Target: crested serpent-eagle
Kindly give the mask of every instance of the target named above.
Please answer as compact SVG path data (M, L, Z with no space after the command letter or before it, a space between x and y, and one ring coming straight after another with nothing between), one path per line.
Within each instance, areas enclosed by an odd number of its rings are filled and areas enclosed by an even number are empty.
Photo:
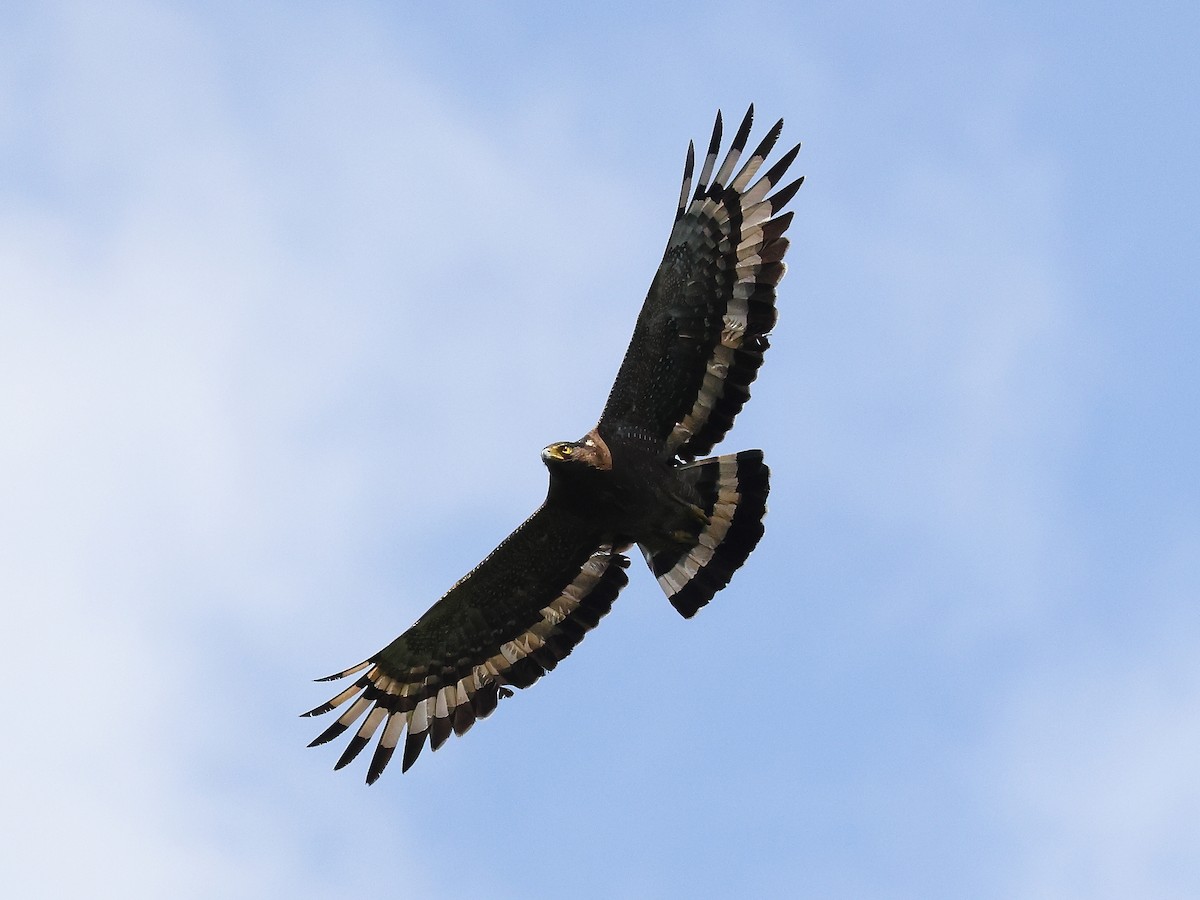
M305 715L318 715L350 705L310 746L336 739L366 714L335 766L344 767L379 734L367 774L368 784L377 780L403 738L402 767L407 771L428 741L432 750L492 712L511 687L526 688L557 665L604 616L627 581L625 551L636 542L671 604L689 618L724 587L762 537L769 473L759 449L700 460L723 438L748 398L776 320L775 290L782 277L791 213L779 214L804 179L776 189L799 150L799 144L754 180L783 129L780 119L735 174L751 129L752 105L718 168L723 121L718 113L708 150L693 188L694 146L689 145L677 210L665 252L640 312L631 341L598 424L579 441L554 443L540 454L549 471L549 492L540 508L399 637L369 659L322 681L359 675L352 685Z

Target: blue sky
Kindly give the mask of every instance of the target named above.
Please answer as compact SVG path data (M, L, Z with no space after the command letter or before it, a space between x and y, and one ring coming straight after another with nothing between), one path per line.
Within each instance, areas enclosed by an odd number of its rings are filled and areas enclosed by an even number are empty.
M1193 897L1200 893L1200 452L1196 238L1200 14L1182 4L609 4L581 12L562 4L232 4L10 3L0 15L0 597L10 700L4 720L1 878L18 896L409 897ZM336 750L304 750L315 725L295 715L327 698L311 679L360 660L395 636L541 502L543 444L581 435L597 417L667 235L688 139L704 140L718 106L735 116L749 103L805 146L779 324L754 396L722 450L763 447L774 472L767 535L745 569L695 621L681 621L637 560L616 609L563 666L460 739L366 789L361 765L333 774Z

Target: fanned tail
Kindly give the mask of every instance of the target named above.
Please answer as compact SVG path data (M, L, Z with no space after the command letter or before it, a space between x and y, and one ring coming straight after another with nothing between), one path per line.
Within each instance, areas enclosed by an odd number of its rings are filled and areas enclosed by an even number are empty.
M764 533L763 520L769 488L769 472L760 449L691 462L680 467L679 473L701 497L700 505L708 519L693 546L656 552L641 548L651 569L673 606L686 618L690 618L730 581L733 574L745 561Z

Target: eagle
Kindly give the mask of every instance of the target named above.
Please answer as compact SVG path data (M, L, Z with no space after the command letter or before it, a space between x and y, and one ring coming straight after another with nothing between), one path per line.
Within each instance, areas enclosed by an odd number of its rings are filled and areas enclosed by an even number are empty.
M626 551L636 543L673 607L690 619L726 585L763 536L770 474L760 449L701 459L723 438L748 399L776 320L776 288L784 274L791 212L781 213L804 179L778 187L800 149L798 144L755 180L782 131L780 118L738 169L754 120L751 104L718 168L723 122L719 111L698 178L694 178L695 148L689 142L681 190L667 247L636 321L633 335L598 424L579 440L554 443L540 451L550 476L546 499L532 515L401 635L367 660L319 681L359 677L333 698L302 715L315 716L349 705L309 746L318 746L339 737L364 717L334 767L344 768L379 734L365 778L375 783L403 741L402 770L407 771L427 744L435 751L453 734L462 735L517 688L526 688L557 666L610 609L628 580Z

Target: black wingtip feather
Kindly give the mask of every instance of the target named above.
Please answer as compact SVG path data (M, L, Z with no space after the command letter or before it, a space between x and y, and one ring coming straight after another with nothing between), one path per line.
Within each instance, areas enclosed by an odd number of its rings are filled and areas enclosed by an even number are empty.
M788 185L782 188L769 198L771 205L772 211L778 211L791 200L802 185L804 181L804 176L801 176Z
M764 177L767 179L769 184L774 185L778 183L784 174L796 158L801 148L801 144L797 144L776 162L766 174Z
M689 141L687 154L685 160L685 167L682 182L685 196L680 199L686 200L686 190L690 183L694 173L695 161L695 149L693 141Z
M714 155L718 152L722 138L723 126L722 110L718 109L715 120L714 127L707 152L710 155Z
M770 263L780 263L790 245L788 238L777 238L764 244L758 254L761 262L765 264ZM778 284L785 270L781 265L779 275L773 283Z
M764 259L757 275L757 280L760 287L766 286L771 290L770 299L774 299L773 287L781 281L785 271L785 265L780 260L765 261ZM761 329L751 329L757 331Z
M763 225L763 236L764 244L779 239L784 233L790 225L794 216L794 211L789 211L775 216Z
M719 151L723 130L722 112L718 110L715 121L713 131L702 169L693 193L693 200L697 200L704 196L708 187L707 183L713 172L716 155Z
M687 207L690 193L694 169L695 159L694 143L689 141L688 150L685 162L685 168L681 184L677 207L676 222L682 217Z
M783 126L783 120L779 119L767 133L752 153L753 157L765 158L771 151L781 135Z
M356 734L350 741L334 766L334 770L340 770L354 760L368 743L370 738Z
M394 754L395 748L391 746L387 746L379 744L373 754L368 769L366 780L367 785L375 783L378 779L390 761Z
M731 152L739 152L743 150L747 141L752 128L754 113L754 107L751 103L739 127L731 144Z
M413 764L419 756L423 748L429 732L423 730L415 733L410 731L406 737L402 762L402 773L407 771Z
M467 732L474 723L476 718L473 706L470 702L458 704L455 708L453 722L453 729L456 735L461 736Z
M322 745L336 738L346 731L349 726L344 725L340 722L335 722L323 732L311 741L307 746L310 748Z
M437 751L453 732L452 719L448 717L434 718L430 728L430 750Z

